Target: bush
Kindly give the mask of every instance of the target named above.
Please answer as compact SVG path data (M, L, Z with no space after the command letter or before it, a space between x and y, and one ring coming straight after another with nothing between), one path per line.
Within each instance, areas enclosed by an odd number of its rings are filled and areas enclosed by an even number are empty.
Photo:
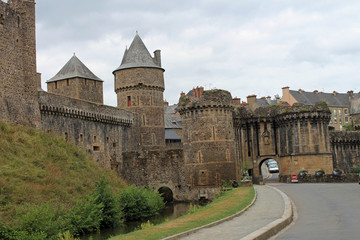
M132 185L122 191L119 198L120 204L120 208L123 214L126 221L135 220L148 217L154 215L165 206L165 205L159 193L153 191L148 189L142 188L137 188L136 186Z
M360 172L360 166L355 168L354 167L353 173L355 173L359 174Z
M120 223L122 219L121 210L118 205L116 199L116 198L112 192L104 176L101 176L100 180L99 181L95 183L96 188L95 195L95 200L97 204L101 204L103 205L101 227L109 227L114 225Z

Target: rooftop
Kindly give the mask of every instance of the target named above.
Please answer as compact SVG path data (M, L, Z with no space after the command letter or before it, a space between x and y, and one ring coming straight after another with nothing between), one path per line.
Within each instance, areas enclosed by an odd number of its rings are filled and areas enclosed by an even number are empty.
M49 80L46 83L62 80L74 78L78 77L103 82L103 81L90 71L75 55L63 66L63 67L56 75Z

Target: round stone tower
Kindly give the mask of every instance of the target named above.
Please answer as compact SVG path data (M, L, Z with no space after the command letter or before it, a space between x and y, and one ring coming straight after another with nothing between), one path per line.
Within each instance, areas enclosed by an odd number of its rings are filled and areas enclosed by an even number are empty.
M138 115L140 126L140 145L151 147L160 147L165 145L164 112L163 100L164 82L163 72L165 71L161 66L160 50L156 50L153 58L137 33L129 48L125 52L121 64L113 73L115 77L115 91L117 94L117 104L119 108L130 110Z
M203 91L203 93L199 98L193 97L189 94L180 98L179 103L179 111L182 117L183 133L183 144L185 164L188 168L190 176L188 177L190 186L202 192L207 191L210 193L209 189L219 188L223 183L223 181L228 182L232 180L239 180L239 163L236 151L235 142L235 137L233 123L233 113L232 98L229 92L222 90Z

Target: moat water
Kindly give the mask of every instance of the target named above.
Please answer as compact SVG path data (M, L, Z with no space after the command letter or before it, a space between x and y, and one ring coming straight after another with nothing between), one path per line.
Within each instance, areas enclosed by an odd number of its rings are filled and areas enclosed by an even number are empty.
M168 203L162 211L157 215L150 218L139 221L127 222L119 225L112 228L102 229L100 231L93 233L84 235L79 238L82 240L90 240L88 239L97 240L105 240L109 238L117 235L124 234L128 233L140 228L141 224L150 220L151 223L155 225L159 224L168 220L174 219L181 216L186 214L190 207L190 203Z

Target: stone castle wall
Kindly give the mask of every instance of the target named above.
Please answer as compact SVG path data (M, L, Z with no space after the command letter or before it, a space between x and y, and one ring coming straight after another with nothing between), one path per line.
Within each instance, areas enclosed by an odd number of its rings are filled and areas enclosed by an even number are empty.
M52 82L47 83L47 88L48 92L58 94L69 97L98 103L103 104L103 82L88 79L80 78L74 78Z
M37 91L40 86L40 76L36 71L35 11L35 1L9 0L8 3L0 2L0 50L1 54L0 61L0 120L32 125L36 127L40 127L40 113L38 109L37 95Z
M51 132L57 135L63 136L67 140L75 143L89 153L91 153L96 161L103 167L117 167L122 161L122 152L128 150L136 149L137 146L132 138L132 127L134 118L132 113L127 111L112 107L96 104L89 102L40 91L39 94L39 100L41 115L42 129L46 132Z
M337 168L347 173L351 173L355 168L360 166L360 132L335 131L330 133L330 140L333 156L333 162L334 168Z

